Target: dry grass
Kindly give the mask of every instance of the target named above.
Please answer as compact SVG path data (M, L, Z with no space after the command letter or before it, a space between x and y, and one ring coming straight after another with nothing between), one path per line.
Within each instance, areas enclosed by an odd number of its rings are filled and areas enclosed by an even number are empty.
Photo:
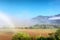
M14 34L2 33L0 35L0 40L12 40L12 35Z
M30 34L32 36L48 36L49 33L53 33L58 29L16 29L16 32L24 32Z
M30 34L32 36L48 36L48 33L53 33L58 29L15 29L15 33L20 32L24 32ZM1 33L0 31L0 40L11 40L13 35L13 33L9 33L11 34L3 32Z

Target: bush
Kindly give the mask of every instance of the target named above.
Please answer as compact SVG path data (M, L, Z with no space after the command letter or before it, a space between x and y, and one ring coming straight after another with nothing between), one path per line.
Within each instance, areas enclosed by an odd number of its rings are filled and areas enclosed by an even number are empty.
M36 39L38 40L48 40L44 37L40 37L38 38Z
M32 38L28 35L30 34L19 32L21 33L17 33L17 34L13 36L12 40L30 40Z
M60 40L60 28L56 31L55 36L56 40Z
M35 37L31 37L28 33L20 32L16 34L15 34L12 39L13 40L60 40L59 37L60 39L59 34L59 32L51 34L53 33L51 33L50 32L49 37L43 37L39 36Z

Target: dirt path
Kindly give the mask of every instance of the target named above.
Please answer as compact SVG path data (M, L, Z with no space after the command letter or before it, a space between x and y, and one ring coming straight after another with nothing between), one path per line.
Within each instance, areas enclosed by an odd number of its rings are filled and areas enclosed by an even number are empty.
M12 40L12 34L2 33L0 35L0 40Z

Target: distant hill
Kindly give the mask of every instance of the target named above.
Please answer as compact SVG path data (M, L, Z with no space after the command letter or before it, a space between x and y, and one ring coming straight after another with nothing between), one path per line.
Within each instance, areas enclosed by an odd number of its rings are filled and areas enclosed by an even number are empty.
M48 21L49 16L38 16L34 18L31 19L38 24L41 24L44 23L42 24L49 23L49 19Z
M34 18L32 18L32 21L35 22L35 25L31 26L31 28L60 28L60 14L52 16L38 16Z
M55 24L60 24L60 14L52 16L38 16L34 18L31 19L35 22L37 23L35 24L52 24L50 23Z

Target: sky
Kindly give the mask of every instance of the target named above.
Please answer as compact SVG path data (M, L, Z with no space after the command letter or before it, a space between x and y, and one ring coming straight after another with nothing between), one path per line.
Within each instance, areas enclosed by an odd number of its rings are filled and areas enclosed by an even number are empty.
M29 25L27 24L32 24L29 19L32 19L33 18L41 15L46 16L51 16L55 15L60 14L60 0L19 0L21 1L15 0L16 1L12 0L3 0L5 1L0 0L0 12L3 14L8 15L6 16L10 19L9 20L11 19L8 17L12 17L11 18L14 22L20 24L18 25L22 24L20 25L24 24ZM3 17L1 16L0 15L1 18L0 19ZM10 22L11 22L11 21L10 20Z
M46 16L57 15L55 14L60 14L60 1L58 0L28 0L30 1L26 0L21 1L23 0L18 1L16 0L14 1L0 1L0 11L4 12L9 15L14 17L21 18L26 18L24 19L28 18L26 19L31 18L33 18L40 15Z

